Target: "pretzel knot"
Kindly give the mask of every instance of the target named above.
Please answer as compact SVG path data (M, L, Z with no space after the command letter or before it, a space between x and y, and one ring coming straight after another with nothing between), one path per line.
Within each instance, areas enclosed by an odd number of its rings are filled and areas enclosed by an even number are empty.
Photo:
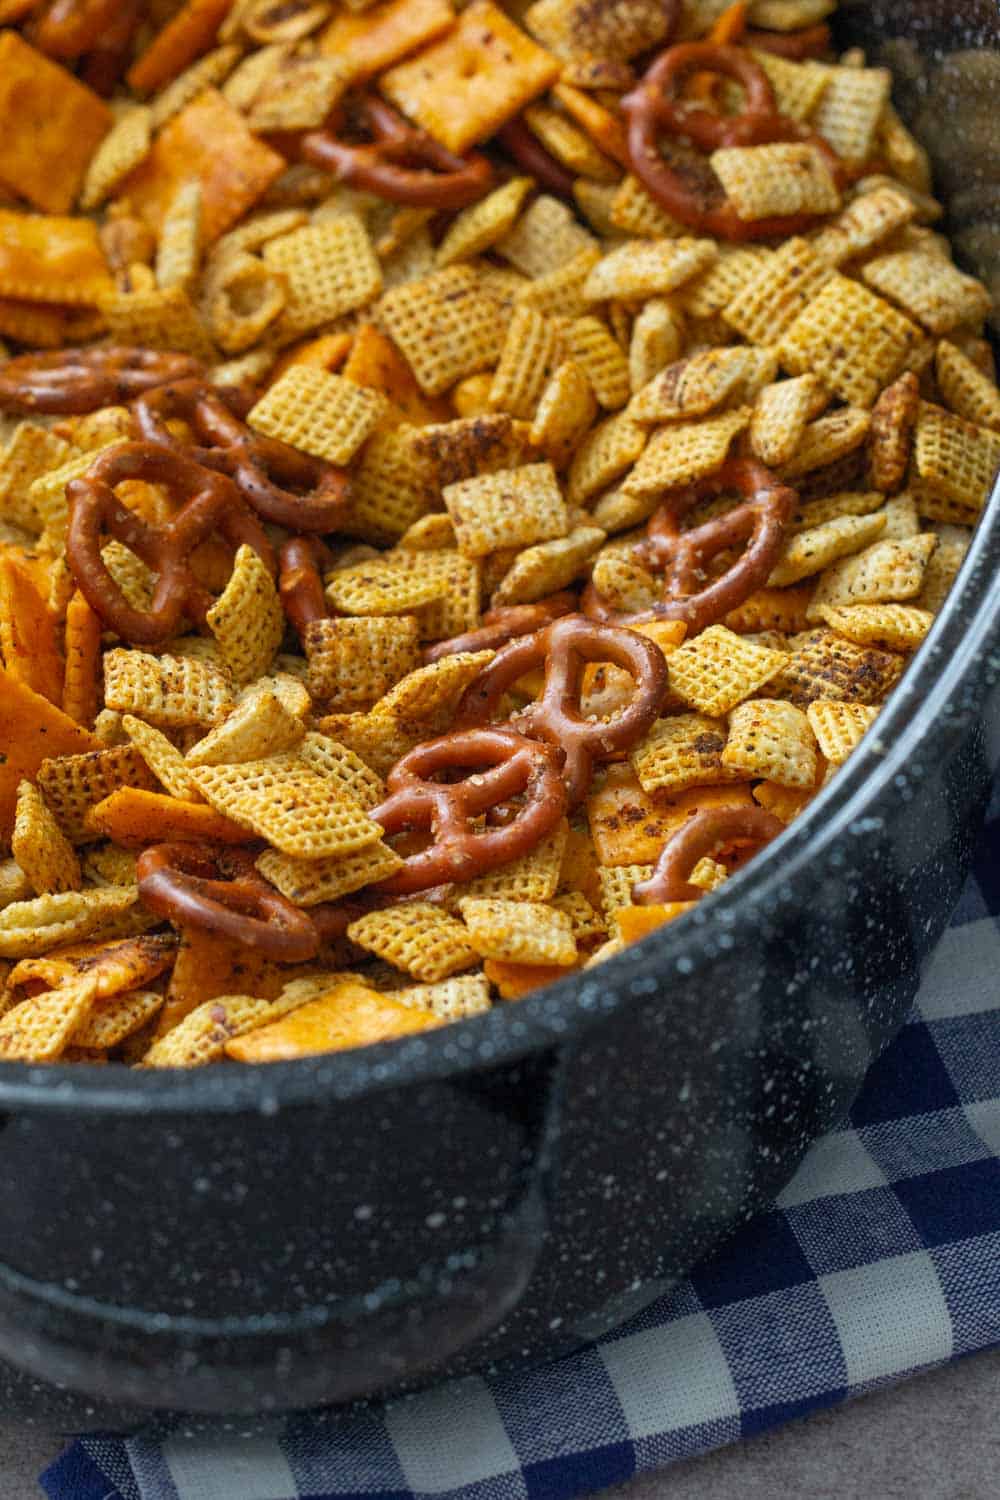
M617 757L642 738L656 718L668 692L667 668L662 652L652 641L630 630L593 622L578 614L561 618L533 635L514 641L502 649L469 687L460 703L456 723L461 727L485 723L496 713L505 692L528 671L544 667L544 685L541 697L511 717L511 724L518 732L546 742L565 752L563 774L572 808L586 793L594 766ZM581 703L586 669L589 663L609 663L624 669L635 681L635 693L630 703L610 721L586 719Z
M431 846L407 858L404 868L372 889L391 896L409 895L451 881L466 881L512 861L531 851L556 826L567 807L567 794L554 750L505 727L455 731L416 747L399 761L387 778L388 797L368 815L390 835L408 829L431 829ZM474 821L489 810L500 807L512 814L503 826L474 827ZM475 771L462 780L443 783L432 779L440 773L458 770ZM511 798L523 799L510 807Z
M546 148L529 127L522 116L517 116L506 123L497 133L496 138L518 165L537 180L542 187L571 203L575 203L574 190L575 178Z
M136 645L161 645L175 634L183 614L201 625L215 600L191 572L190 553L216 531L235 547L247 543L274 572L273 551L259 522L242 503L231 479L207 470L188 457L149 443L128 443L101 453L84 476L68 483L69 519L66 550L69 565L87 602L122 639ZM103 560L102 549L108 536L121 542L158 575L148 611L131 606ZM113 490L127 479L162 485L181 506L163 526L151 527L119 501Z
M690 875L699 861L723 843L732 840L748 841L762 848L784 832L785 826L778 818L761 808L720 807L701 809L674 833L663 848L653 875L633 887L633 899L639 906L697 900L705 894L702 889L689 883Z
M198 374L203 367L190 356L123 346L104 346L85 349L66 349L50 353L20 355L0 365L0 410L73 415L92 412L103 406L121 403L164 383Z
M47 9L30 29L31 40L39 50L64 62L73 62L100 43L106 30L115 22L121 0L53 0Z
M349 482L345 472L279 441L253 434L233 409L240 399L235 392L226 397L199 379L188 379L161 386L140 396L133 407L141 436L231 477L245 500L263 519L299 531L331 531L343 524L348 506ZM179 420L186 422L201 446L191 446L175 436L168 423Z
M754 220L741 219L732 203L722 198L720 185L706 162L704 176L688 158L674 166L661 152L660 133L691 142L707 153L723 147L743 147L795 140L813 145L823 155L836 180L843 181L843 165L826 141L800 124L780 114L771 83L760 65L742 48L705 42L686 42L668 48L658 56L636 89L621 100L628 122L628 147L632 168L650 193L670 215L698 231L723 239L736 241L797 235L824 217L803 212ZM695 74L708 72L739 83L744 93L743 109L735 115L720 114L683 97L684 84Z
M168 843L147 848L139 857L136 867L140 898L152 911L182 927L193 927L218 933L243 944L261 954L283 962L303 962L315 956L320 946L320 934L310 916L296 907L255 873L251 851L196 844Z
M492 180L492 168L485 157L477 153L458 157L427 134L411 126L384 101L373 95L356 98L351 109L351 124L360 126L372 139L360 144L342 140L339 131L344 121L304 135L299 146L302 159L332 174L340 181L356 189L377 194L388 201L443 210L460 208L482 196Z
M573 612L578 608L575 594L564 590L532 604L500 606L484 613L479 627L458 636L435 643L426 649L424 654L426 662L433 662L449 655L498 648L514 639L534 633L556 619Z
M647 525L647 539L637 545L632 554L639 563L665 574L663 598L639 614L618 613L610 608L591 582L584 596L584 610L591 618L621 622L655 618L684 620L691 635L719 620L766 584L783 544L791 516L797 502L797 492L781 483L769 469L753 460L732 460L713 476L678 491L656 512ZM746 497L745 503L691 530L681 531L680 521L700 500L734 491ZM745 550L721 576L709 579L706 570L712 558L745 541Z

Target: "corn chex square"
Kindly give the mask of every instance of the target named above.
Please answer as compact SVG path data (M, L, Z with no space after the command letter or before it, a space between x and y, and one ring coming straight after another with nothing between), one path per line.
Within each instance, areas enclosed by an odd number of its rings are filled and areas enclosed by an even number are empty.
M565 536L569 528L567 508L551 464L541 463L471 478L445 487L442 498L454 523L459 550L469 558L482 557L501 548L520 547Z
M482 957L520 963L570 966L577 960L577 947L570 918L564 913L538 902L475 898L465 898L459 904L471 944Z
M771 259L773 252L764 246L742 246L720 245L718 257L709 268L681 289L676 299L682 309L693 318L702 319L717 316L760 271L765 263Z
M844 763L878 716L880 709L876 706L865 706L861 704L819 699L808 704L807 717L822 754L831 766L838 766Z
M250 996L224 995L202 1003L168 1032L154 1042L141 1061L144 1068L187 1067L204 1066L223 1059L228 1041L264 1024L274 1013L272 1002Z
M38 788L28 781L22 781L18 787L14 825L11 837L11 852L35 892L38 896L80 889L82 878L79 860Z
M267 688L268 679L262 678L250 688L227 718L187 750L185 760L187 765L222 765L262 759L292 749L302 740L305 731L302 720L287 709L278 696Z
M285 619L279 595L269 570L251 547L243 543L237 551L232 574L223 592L206 614L206 621L218 645L221 660L237 686L252 681L268 670L284 635Z
M160 992L149 990L137 990L132 992L94 999L84 1019L72 1033L71 1042L74 1047L105 1050L116 1046L153 1018L164 1004L164 997Z
M512 230L526 198L533 186L532 178L517 177L499 187L478 202L461 211L452 222L437 249L436 260L439 266L444 267L480 254L494 245Z
M185 758L172 742L157 728L130 714L122 716L122 728L145 762L153 775L170 795L188 801L201 799L191 779Z
M606 539L605 531L595 526L576 527L566 537L539 544L521 551L492 593L491 603L494 608L498 606L531 603L566 588L580 576L589 561Z
M829 67L827 86L813 114L810 124L832 147L841 160L852 165L861 165L873 155L880 120L891 93L892 75L886 68L868 68Z
M282 853L302 858L317 858L348 854L380 841L381 831L356 800L292 754L234 765L191 767L191 777L210 806L257 834Z
M128 291L115 290L102 297L99 306L112 343L140 346L148 349L184 352L211 363L216 357L213 343L196 307L183 287L176 285Z
M806 789L814 785L818 770L815 739L806 715L800 708L780 700L760 698L737 706L730 715L728 739L721 758L723 766L755 779L759 778L782 786Z
M379 392L318 368L299 363L288 368L253 407L247 417L248 425L269 437L277 439L337 466L347 465L389 409L388 399Z
M431 984L398 988L392 991L392 997L397 1003L428 1011L445 1021L454 1021L485 1012L491 1008L490 985L484 974L477 973L457 976Z
M613 483L639 459L647 444L647 429L632 419L626 410L608 417L587 435L572 461L568 472L567 493L570 504L583 504Z
M418 980L434 983L477 964L480 958L472 946L465 925L440 908L428 902L411 902L363 916L348 926L347 935L352 942Z
M872 420L870 412L862 407L844 406L830 412L807 425L793 456L779 471L782 478L793 482L815 472L823 479L835 472L834 467L840 461L855 461L856 473L850 473L850 478L859 477L863 467L861 448L870 432ZM834 484L826 482L817 493L844 487L841 480Z
M382 271L362 221L357 215L345 214L337 218L301 227L267 242L261 251L265 264L285 277L287 288L286 306L281 321L281 330L291 336L305 333L372 302L383 289Z
M307 908L323 902L334 901L394 874L403 866L404 861L383 842L368 845L351 853L320 858L296 858L273 849L264 852L256 861L257 870L288 899L298 906Z
M354 535L379 543L394 542L426 514L436 494L430 461L418 452L415 443L416 428L405 424L398 428L376 430L365 445L352 475L349 500L350 510L344 529Z
M629 864L611 868L601 867L598 871L602 905L609 932L614 936L618 935L618 915L622 909L634 905L633 890L636 884L646 881L653 875L654 864Z
M936 357L936 378L944 403L957 416L975 425L1000 431L1000 391L960 348L946 340L942 340L938 345ZM3 487L3 470L0 466L0 495Z
M714 241L683 238L630 242L617 246L602 257L589 274L584 289L585 298L591 302L611 300L639 300L672 292L708 269L717 258L718 250Z
M645 737L630 751L629 758L637 778L644 791L651 793L665 789L680 790L690 786L709 785L728 779L720 758L726 743L726 727L724 722L699 713L683 713L656 720Z
M704 350L669 365L635 395L629 405L629 415L636 421L652 424L705 415L741 393L751 372L756 373L759 351L743 347L722 347Z
M536 0L524 14L524 23L534 36L560 58L570 60L583 57L625 62L636 55L647 51L661 41L669 28L667 16L654 0L610 0L596 7L587 0Z
M965 421L925 401L921 406L916 426L913 458L915 473L923 484L944 497L957 502L973 512L980 510L989 498L1000 462L1000 435Z
M624 406L632 390L627 357L618 341L600 319L592 316L573 319L562 331L566 349L570 358L585 374L600 405L610 410Z
M981 282L957 269L950 261L914 250L905 250L880 256L867 262L860 272L866 284L901 307L913 318L937 335L945 335L961 324L974 324L989 313L991 302L989 291Z
M535 409L530 435L532 444L545 454L557 469L562 469L569 463L597 416L598 406L591 384L581 367L570 359L559 364L542 389Z
M157 783L139 752L131 744L77 754L54 757L43 761L36 776L38 787L65 836L73 843L94 841L100 836L89 831L86 817L93 807L117 790L127 786L147 790L157 790Z
M325 701L331 710L339 711L370 707L397 682L420 664L418 621L413 615L318 620L309 623L303 635L303 645L309 665L308 682L311 696Z
M857 645L828 629L822 628L811 631L798 640L792 653L782 659L782 670L770 681L770 692L803 708L817 700L824 699L866 705L880 704L899 680L906 662L903 656Z
M630 173L626 173L611 204L610 217L612 228L633 237L659 239L686 236L689 228L668 214L648 192L639 179Z
M927 564L937 545L937 537L932 533L923 533L909 538L877 542L857 555L845 558L827 569L821 577L807 611L808 619L820 619L819 610L826 605L876 604L905 601L916 597L920 593Z
M862 645L871 645L880 649L904 652L914 651L919 647L933 623L934 615L929 611L911 605L885 603L881 604L860 604L840 606L826 605L820 607L817 612L822 620L839 634Z
M829 265L836 267L866 254L912 221L917 211L912 199L892 186L883 186L862 194L844 209L840 215L817 234L811 243L815 254Z
M11 903L0 912L0 958L35 957L57 947L89 937L114 919L128 913L137 901L137 889L112 887L59 893ZM0 1021L0 1035L7 1037L11 1034L4 1026L11 1013ZM88 980L88 999L93 997L96 980ZM0 1041L0 1052L5 1044Z
M454 889L456 901L469 897L502 899L513 902L547 902L554 896L559 885L563 859L568 841L568 825L565 819L532 850L513 861L466 882L455 884Z
M860 516L848 515L833 518L814 527L795 532L784 544L768 580L768 587L775 588L787 587L816 574L843 558L859 552L881 538L886 528L885 512Z
M734 438L748 426L752 415L752 407L746 406L733 411L724 412L699 422L684 422L665 427L656 432L623 485L626 494L640 498L693 482L717 472L724 464Z
M936 614L944 603L963 564L971 539L971 533L966 527L944 524L936 527L938 545L926 568L921 592L913 602L916 607Z
M559 343L553 321L533 309L521 306L514 309L489 391L490 408L508 413L514 417L530 419L535 412Z
M758 394L750 426L749 439L753 454L768 466L779 467L792 459L811 419L818 415L828 399L826 391L815 375L810 373L768 385Z
M724 320L751 344L777 345L785 332L833 274L830 267L816 255L812 246L804 239L793 237L785 242L752 272L722 309Z
M440 395L461 379L493 365L499 356L506 333L494 299L473 266L455 265L391 289L380 301L379 318L382 326L405 357L425 395Z
M326 596L329 606L339 614L361 616L392 616L409 614L441 598L447 586L448 569L442 553L413 552L400 550L378 556L333 572L327 577Z
M826 387L850 403L870 409L883 389L899 374L923 338L917 326L883 299L838 273L834 273L782 336L779 349L782 362L794 375L812 371Z
M826 160L816 147L802 143L781 143L769 145L717 149L711 156L711 164L738 216L745 221L796 214L821 215L835 212L841 205L840 193Z
M700 713L712 718L720 718L772 680L786 665L788 657L782 653L752 644L721 625L713 625L670 655L668 668L671 689L686 703Z
M320 776L331 780L366 810L370 810L384 799L385 789L381 778L354 751L323 733L308 731L296 750L297 758Z
M595 238L584 229L570 209L558 199L546 194L541 194L533 200L512 229L496 246L497 252L524 275L533 279L543 277L571 261L582 252L592 252L588 265L595 264L600 255Z
M829 83L829 70L812 61L798 62L773 53L754 49L752 53L753 60L766 74L774 92L778 113L802 123L811 117Z

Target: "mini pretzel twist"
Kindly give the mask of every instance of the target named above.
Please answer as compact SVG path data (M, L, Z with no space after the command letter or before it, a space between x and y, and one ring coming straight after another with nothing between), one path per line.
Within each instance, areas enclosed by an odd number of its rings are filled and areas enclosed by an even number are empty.
M119 404L163 384L202 373L201 364L190 356L125 346L100 346L86 349L66 349L49 353L19 355L0 365L0 410L73 415L92 412L106 405Z
M388 797L368 814L389 835L411 829L431 829L431 847L409 856L401 870L372 889L378 893L401 897L448 882L469 880L527 854L556 826L567 807L567 793L554 750L505 727L455 731L416 747L399 761L387 778ZM495 808L504 809L505 825L476 829L473 820ZM438 773L473 770L464 780L442 783L433 779ZM511 798L524 799L511 805Z
M478 627L459 636L435 643L425 650L424 657L428 663L453 654L499 648L514 639L534 633L554 620L577 610L578 602L574 594L568 591L564 591L532 604L501 606L485 612Z
M584 610L590 618L621 623L657 618L684 620L691 635L720 620L766 583L779 555L798 496L762 464L749 459L729 461L717 474L678 491L656 512L647 525L647 539L636 546L632 555L645 566L665 573L663 598L639 614L616 613L605 601L591 582L584 594ZM686 513L701 500L733 491L746 496L745 503L698 527L684 532L679 524ZM712 559L741 542L747 543L743 554L719 577L708 580L706 569Z
M718 807L702 809L675 831L662 850L653 875L633 887L633 899L639 906L699 900L706 892L688 882L697 863L724 842L732 840L750 841L762 848L784 832L785 825L776 817L761 808Z
M183 614L200 625L215 599L199 582L190 568L190 553L216 531L236 547L247 543L274 572L274 554L259 522L242 503L231 479L207 470L188 457L149 443L128 443L100 454L84 476L68 484L69 518L66 557L84 598L122 639L136 645L161 645L175 634ZM103 560L102 549L108 536L128 547L158 575L148 612L130 605ZM114 488L127 479L163 485L181 507L163 526L151 527L115 497Z
M265 956L287 963L302 962L313 958L320 948L320 933L308 914L297 908L256 873L252 852L200 844L168 843L147 848L139 857L136 868L140 898L152 911L178 925L219 933Z
M513 159L545 189L570 203L575 203L574 187L575 178L545 147L520 115L506 123L497 133L496 138Z
M73 62L99 44L106 31L115 25L121 0L51 0L50 4L29 29L31 41L40 51L63 62Z
M359 190L375 193L388 201L445 210L460 208L482 196L492 180L492 168L485 157L477 153L458 157L427 134L411 126L384 101L373 94L355 100L350 119L369 134L372 140L359 145L340 139L341 121L318 131L308 132L300 142L301 159L333 174L337 180Z
M661 650L650 640L634 632L594 622L581 615L569 615L528 637L510 642L467 688L455 720L460 727L485 723L496 713L505 692L521 677L535 668L544 667L544 687L540 697L512 717L511 724L518 732L542 740L565 752L564 775L571 807L576 805L586 793L594 766L617 757L640 739L658 716L668 690L667 667ZM626 670L636 682L633 700L609 722L585 719L581 702L586 666L595 662L610 663Z
M299 531L333 531L344 523L349 497L349 479L344 471L279 441L252 433L233 408L240 400L235 392L226 397L218 390L195 378L162 386L139 397L133 409L142 436L232 478L244 499L263 519ZM173 435L167 423L179 418L189 425L201 445L192 447Z
M286 616L303 642L311 625L329 617L320 569L332 559L329 550L318 537L300 537L289 538L282 546L279 556L279 592Z
M635 90L623 98L622 107L628 119L628 148L633 170L650 193L670 215L702 233L733 241L794 236L813 226L822 216L803 213L752 220L741 219L732 203L720 197L720 188L707 168L704 183L687 163L681 171L665 158L658 143L661 133L691 141L706 153L723 147L759 145L784 141L802 141L820 150L838 181L843 181L842 163L825 140L797 122L780 114L771 84L763 70L745 49L708 42L688 42L669 47L658 56ZM743 109L736 115L722 115L683 97L683 86L696 72L723 76L739 84L744 92Z

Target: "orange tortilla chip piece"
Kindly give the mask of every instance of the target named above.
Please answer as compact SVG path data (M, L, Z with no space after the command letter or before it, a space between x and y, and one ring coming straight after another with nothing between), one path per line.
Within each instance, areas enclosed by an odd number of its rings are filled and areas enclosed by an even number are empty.
M520 999L535 990L546 986L581 968L583 964L577 963L569 967L520 963L504 960L489 959L484 962L483 969L486 976L497 988L502 999L511 1001Z
M386 0L358 15L347 10L339 12L319 40L320 51L338 57L345 69L345 82L360 82L378 74L419 47L437 38L452 27L456 18L450 0Z
M673 902L646 906L628 906L618 910L616 917L620 937L626 943L638 941L661 926L674 920L692 908L695 902Z
M228 1043L225 1052L233 1060L250 1063L275 1062L335 1051L347 1050L441 1026L444 1022L432 1013L409 1007L357 981L349 980L337 984L327 993L273 1022Z
M346 333L325 334L294 345L280 356L268 374L267 385L273 385L287 369L295 365L305 365L319 368L331 373L340 369L351 352L355 335Z
M409 366L393 343L372 324L363 324L357 331L350 354L341 372L343 377L358 385L377 390L386 396L398 410L398 415L417 425L446 421L451 413L446 400L429 398L424 396ZM382 426L386 425L386 418L382 418Z
M54 705L9 671L0 669L0 744L3 748L3 759L0 763L0 839L9 840L12 831L18 784L24 779L33 780L42 762L48 758L104 749L101 741L83 729Z
M26 568L9 556L0 559L0 650L6 670L57 706L61 705L63 688L63 665L57 642L56 623L47 604Z
M252 833L204 804L187 802L165 795L133 787L121 787L93 807L87 816L87 823L91 829L127 847L141 847L152 842L192 842L211 841L234 844L241 844L253 841Z
M105 103L63 67L55 63L27 43L14 31L0 33L0 120L4 121L0 138L0 181L33 205L52 214L65 213L74 203L90 158L111 125L113 116Z
M670 796L661 793L651 796L645 793L630 768L623 766L610 766L605 783L588 797L587 808L591 833L601 864L608 867L655 863L663 847L674 831L696 812L707 807L753 806L749 788L743 784L690 788Z
M243 216L286 167L285 159L253 135L242 116L215 90L207 90L166 124L148 156L122 184L121 195L157 234L180 185L195 178L202 187L202 241L209 245Z
M246 994L270 1000L276 998L288 979L288 971L250 949L244 943L194 928L184 929L166 993L166 1002L158 1017L155 1038L165 1035L202 1003L226 994Z
M0 296L56 304L94 304L113 291L113 281L100 243L96 224L87 219L29 214L0 210Z
M176 78L197 58L211 47L221 23L232 6L233 0L189 0L153 39L149 46L132 66L127 75L127 82L137 93L149 93L159 89Z

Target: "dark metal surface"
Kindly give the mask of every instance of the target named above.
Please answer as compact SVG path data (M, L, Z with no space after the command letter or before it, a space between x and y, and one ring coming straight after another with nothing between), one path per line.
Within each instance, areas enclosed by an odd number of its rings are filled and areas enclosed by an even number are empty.
M599 969L455 1027L393 1044L286 1065L146 1076L113 1069L0 1067L0 1355L0 1400L66 1426L131 1425L150 1406L250 1413L348 1399L425 1377L553 1354L612 1325L680 1276L723 1235L781 1189L811 1141L849 1105L870 1062L898 1027L960 890L1000 751L1000 499L995 495L956 591L876 729L833 785L762 859L683 920ZM849 5L843 20L852 37L877 44L900 78L900 98L927 138L953 199L960 249L988 275L997 273L1000 164L995 146L1000 64L981 44L996 34L995 9L988 5Z

